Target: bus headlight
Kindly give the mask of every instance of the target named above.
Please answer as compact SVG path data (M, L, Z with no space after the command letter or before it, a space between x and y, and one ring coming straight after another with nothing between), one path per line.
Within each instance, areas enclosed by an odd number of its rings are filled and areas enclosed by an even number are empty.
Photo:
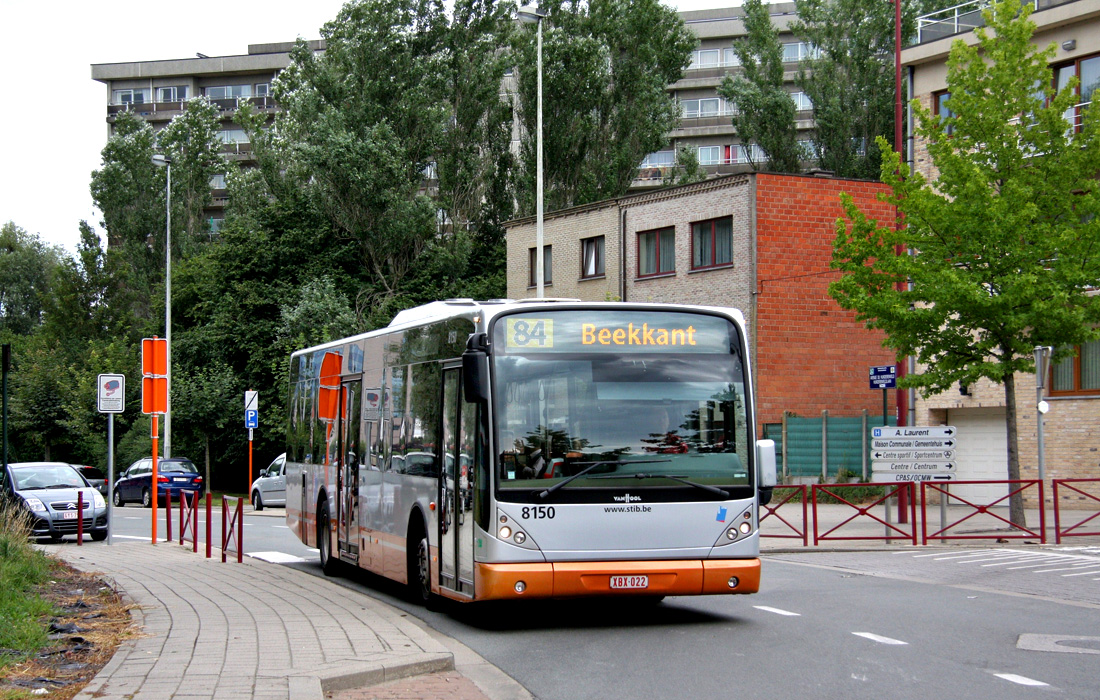
M738 535L737 529L735 527L731 527L726 531L726 535L729 540L733 540L737 539Z
M510 527L506 526L502 526L498 532L500 539L507 539L511 537L512 531Z
M514 541L518 544L523 544L526 540L526 534L520 531L517 531L514 536Z
M750 533L752 528L751 523L747 522L742 522L738 528L742 534L746 535Z

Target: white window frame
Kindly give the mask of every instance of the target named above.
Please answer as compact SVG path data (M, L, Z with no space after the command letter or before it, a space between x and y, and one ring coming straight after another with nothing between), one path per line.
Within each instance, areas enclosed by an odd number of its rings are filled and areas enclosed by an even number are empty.
M606 276L605 237L601 235L581 240L582 262L581 279L591 279Z
M145 104L149 102L148 88L126 88L124 89L117 89L113 90L112 103L117 105L128 104ZM134 99L138 95L142 99Z

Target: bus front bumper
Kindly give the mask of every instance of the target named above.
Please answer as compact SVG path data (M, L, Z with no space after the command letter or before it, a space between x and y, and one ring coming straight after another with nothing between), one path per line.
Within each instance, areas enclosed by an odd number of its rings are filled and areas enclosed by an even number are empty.
M759 591L760 559L730 560L613 561L504 564L477 564L475 600L545 598L620 595L649 596L684 595L749 594ZM613 581L618 585L639 586L644 583L644 587L613 587Z

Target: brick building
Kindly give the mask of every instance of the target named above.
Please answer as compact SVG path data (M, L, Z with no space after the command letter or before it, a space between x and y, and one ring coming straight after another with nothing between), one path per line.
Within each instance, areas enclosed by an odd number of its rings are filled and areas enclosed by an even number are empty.
M855 416L864 410L875 416L881 409L882 393L868 389L868 366L892 364L892 354L881 346L882 333L867 330L828 296L827 285L839 275L830 266L836 219L842 215L838 194L848 192L864 210L882 221L893 221L894 209L874 197L884 186L873 182L825 177L757 173L728 176L558 211L545 217L546 270L545 295L599 301L673 302L736 307L746 315L756 384L758 428L781 422L784 410L815 417L828 409L831 415ZM535 220L531 216L507 224L508 297L535 297Z
M1046 382L1045 398L1051 408L1044 418L1045 500L1051 501L1050 479L1100 478L1100 341L1078 347L1078 356L1052 367ZM1007 479L1006 406L1003 387L984 380L928 398L913 398L915 425L955 425L958 429L957 462L968 465L970 479ZM1030 18L1037 28L1032 41L1040 47L1057 46L1052 68L1057 87L1070 75L1080 76L1080 102L1068 118L1080 129L1080 114L1089 106L1093 92L1100 84L1100 0L1056 0L1039 4ZM902 51L901 60L908 73L912 96L935 115L950 108L946 62L953 41L976 44L973 28L982 24L981 2L971 2L919 18L918 41ZM1018 444L1022 479L1038 479L1038 453L1035 374L1015 375ZM911 159L913 167L933 182L936 175L925 144L918 139L913 144ZM986 498L1005 492L1001 487L969 487L965 495ZM1078 494L1063 496L1063 507L1096 505ZM1034 490L1028 490L1024 497L1031 507Z

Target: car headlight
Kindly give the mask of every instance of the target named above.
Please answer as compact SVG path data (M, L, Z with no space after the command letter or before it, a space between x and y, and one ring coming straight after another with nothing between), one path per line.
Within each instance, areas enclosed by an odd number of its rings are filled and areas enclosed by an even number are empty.
M36 497L30 496L23 496L24 500L29 510L33 512L38 512L43 513L47 511L46 507L41 500Z
M93 501L95 509L102 509L106 507L105 501L103 497L98 490L93 490Z

